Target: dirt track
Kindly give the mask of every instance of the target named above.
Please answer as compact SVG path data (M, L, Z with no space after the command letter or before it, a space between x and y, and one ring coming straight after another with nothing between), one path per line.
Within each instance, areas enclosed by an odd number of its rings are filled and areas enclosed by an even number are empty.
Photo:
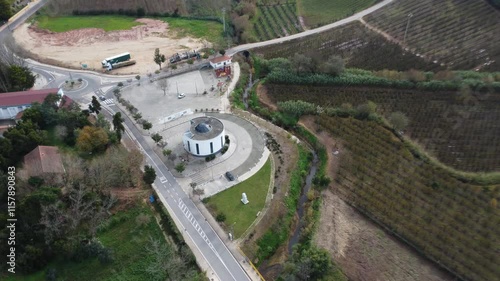
M81 64L87 64L90 69L101 70L101 61L105 58L125 52L130 52L133 59L137 61L135 65L111 71L115 74L125 74L136 73L143 74L156 71L158 67L153 61L154 48L160 48L160 51L168 57L177 52L203 48L202 40L187 37L183 38L175 38L175 34L169 31L167 23L158 20L146 19L138 19L143 25L136 26L130 30L106 32L102 29L92 28L82 29L59 33L55 33L39 29L32 25L24 24L18 27L14 33L15 41L23 48L29 52L35 60L72 68L81 68Z

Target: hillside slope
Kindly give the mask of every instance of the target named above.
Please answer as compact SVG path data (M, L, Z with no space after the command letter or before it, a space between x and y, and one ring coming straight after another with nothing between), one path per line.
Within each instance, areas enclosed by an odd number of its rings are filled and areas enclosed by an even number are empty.
M383 31L410 48L415 53L422 55L429 60L445 64L450 69L469 69L500 70L500 20L500 12L483 0L470 0L466 1L458 0L439 1L427 0L418 1L408 0L393 1L395 2L363 18L370 24ZM408 30L405 41L405 32L408 26Z
M478 93L474 92L460 93L445 91L432 92L419 90L406 90L378 88L316 86L282 85L267 84L266 88L272 101L276 103L281 101L294 100L302 100L320 105L338 107L344 104L350 104L355 107L369 100L378 105L378 111L387 117L393 112L398 111L402 112L409 117L410 123L404 133L418 142L428 151L442 162L459 170L479 172L500 171L500 125L494 121L500 119L500 95L496 93Z
M65 15L70 14L75 10L87 12L90 11L108 11L131 10L135 10L138 8L144 8L147 14L157 13L161 14L168 13L172 13L176 10L180 15L216 15L223 6L230 7L231 0L188 0L184 1L174 0L123 0L119 1L111 0L49 0L46 11L51 15Z

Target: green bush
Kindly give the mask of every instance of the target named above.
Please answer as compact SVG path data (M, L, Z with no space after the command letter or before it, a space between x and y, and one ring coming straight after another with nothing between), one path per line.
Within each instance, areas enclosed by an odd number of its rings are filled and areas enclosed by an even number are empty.
M218 213L216 217L216 221L219 222L224 222L226 219L226 215L223 213Z

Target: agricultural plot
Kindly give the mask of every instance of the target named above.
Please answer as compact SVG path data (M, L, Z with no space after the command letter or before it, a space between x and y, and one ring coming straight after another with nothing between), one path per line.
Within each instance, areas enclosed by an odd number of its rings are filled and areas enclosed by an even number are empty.
M255 50L256 53L263 55L266 59L280 57L291 58L298 52L303 52L310 56L315 57L322 61L326 60L330 55L337 55L342 57L345 61L347 66L372 70L390 69L397 70L406 70L411 69L430 70L435 71L443 68L439 65L423 59L403 50L398 44L389 42L382 36L366 28L359 21L317 34L261 48Z
M432 155L445 164L459 170L479 172L480 171L500 171L500 106L500 94L486 94L482 93L460 94L452 92L427 92L416 90L398 90L369 88L339 87L326 86L322 87L266 84L267 93L273 102L292 100L302 100L320 105L337 107L347 103L356 106L370 100L378 105L377 111L387 117L390 113L398 111L402 112L409 118L410 122L404 133L420 144Z
M305 24L309 27L318 27L350 16L357 12L365 9L375 4L378 0L298 0L300 15L304 17Z
M340 155L338 172L334 180L335 190L349 203L374 220L381 224L443 267L467 280L489 281L498 279L500 275L500 256L495 252L500 242L500 210L497 205L500 195L500 186L478 186L461 182L445 171L415 157L393 133L372 121L361 121L357 119L321 116L316 118L317 129L326 131L344 144Z
M296 7L294 3L288 3L286 4L262 5L258 6L258 16L254 24L254 29L257 36L260 41L264 41L297 33L303 31L298 20L296 13Z
M482 69L490 71L500 71L500 17L498 11L485 1L473 0L466 1L460 0L439 1L425 0L421 1L401 0L396 1L364 18L368 23L384 31L401 42L405 41L409 48L430 60L445 64L449 69ZM408 29L406 40L404 37L407 25Z

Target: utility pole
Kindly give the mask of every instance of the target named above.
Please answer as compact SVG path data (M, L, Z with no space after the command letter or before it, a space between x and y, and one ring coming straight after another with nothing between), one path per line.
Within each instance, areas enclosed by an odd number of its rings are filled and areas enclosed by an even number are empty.
M404 35L403 45L405 44L406 40L406 38L410 22L410 20L413 16L412 12L411 14L410 12L407 16L407 24L406 29Z
M225 12L226 10L224 6L222 9L223 16L222 14L223 18L223 28L224 34L226 33L225 20Z

